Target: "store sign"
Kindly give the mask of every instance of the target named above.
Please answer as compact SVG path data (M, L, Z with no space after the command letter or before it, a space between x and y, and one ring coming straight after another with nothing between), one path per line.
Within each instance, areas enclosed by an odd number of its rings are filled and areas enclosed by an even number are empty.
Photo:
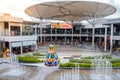
M71 29L72 27L72 25L68 23L61 23L60 26L61 29Z
M60 28L60 23L52 23L52 28Z
M56 28L67 29L71 29L72 27L72 25L68 23L52 23L52 28Z

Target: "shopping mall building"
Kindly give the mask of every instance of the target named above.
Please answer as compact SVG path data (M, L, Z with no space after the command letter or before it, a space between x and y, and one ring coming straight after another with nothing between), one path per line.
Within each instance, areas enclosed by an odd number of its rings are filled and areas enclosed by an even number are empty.
M83 25L80 23L76 23L70 24L72 25L72 29L70 25L66 25L67 26L71 28L65 28L61 27L65 25L66 24L60 23L51 23L51 25L47 25L46 27L42 27L42 32L41 34L41 29L40 27L36 27L37 30L36 31L38 38L37 42L45 42L43 43L51 42L61 45L70 45L73 44L71 45L79 44L77 45L84 43L92 43L92 26L90 24L84 25ZM110 41L111 35L112 37L113 48L115 47L119 47L120 43L120 36L119 38L120 33L120 29L119 27L120 23L120 19L113 19L107 20L107 19L105 20L101 20L101 22L97 25L95 27L95 45L102 45L104 43L105 48L104 49L105 51L110 48L110 43L111 39ZM56 29L56 27L55 24L57 24L58 25ZM64 25L61 26L61 24L62 24Z
M54 43L58 45L79 45L85 43L92 43L92 27L90 24L84 25L81 23L76 23L70 24L63 22L54 22L47 24L42 25L42 23L39 24L38 22L30 21L25 21L21 18L12 16L9 14L5 14L1 16L0 17L0 49L3 50L7 48L9 48L11 53L12 52L13 52L17 54L29 52L37 49L37 44L40 45L50 43ZM107 19L101 20L101 22L95 26L95 45L102 45L104 42L104 51L109 50L110 46L111 38L113 45L112 46L113 48L118 47L120 46L120 20L119 18L117 19ZM46 21L45 23L47 23Z
M26 53L26 52L34 50L36 47L37 49L37 42L36 44L37 37L34 33L33 35L33 31L32 26L36 25L38 23L28 22L30 21L25 21L21 18L12 16L9 14L4 14L0 16L0 51L4 52L7 48L8 50L9 48L10 52L16 53L14 54Z

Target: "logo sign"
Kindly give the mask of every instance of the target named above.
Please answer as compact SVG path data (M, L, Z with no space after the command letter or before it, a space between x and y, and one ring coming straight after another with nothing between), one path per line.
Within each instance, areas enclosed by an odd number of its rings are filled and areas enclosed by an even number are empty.
M61 23L60 26L61 29L71 29L72 27L72 25L68 23Z
M52 28L60 28L60 23L53 23L52 26Z
M52 23L52 28L56 28L67 29L71 29L72 27L72 25L68 23Z

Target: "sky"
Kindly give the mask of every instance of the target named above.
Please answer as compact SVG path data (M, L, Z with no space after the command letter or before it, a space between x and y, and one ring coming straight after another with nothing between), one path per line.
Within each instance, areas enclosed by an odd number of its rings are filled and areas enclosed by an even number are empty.
M24 19L25 20L31 20L31 16L30 18L29 16L25 14L24 10L28 7L32 5L37 4L41 2L52 1L50 0L0 0L0 14L2 15L4 13L8 13L12 15L13 16L20 17ZM120 0L98 0L99 1L105 1L111 4L117 8L117 9L116 13L115 13L107 18L113 18L120 17ZM57 1L59 0L55 0ZM95 1L97 1L95 0L93 0Z

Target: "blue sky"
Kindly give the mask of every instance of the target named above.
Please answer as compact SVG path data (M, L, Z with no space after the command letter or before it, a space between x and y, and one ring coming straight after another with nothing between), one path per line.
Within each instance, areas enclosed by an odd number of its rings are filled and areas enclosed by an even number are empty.
M31 20L31 18L24 13L24 10L31 5L36 4L42 2L51 1L53 0L0 0L0 14L7 13L11 14L13 16L20 17L24 19L25 20ZM120 0L88 0L91 1L100 1L98 2L102 1L106 3L107 3L111 4L117 8L116 14L115 12L113 15L109 16L109 18L113 18L120 17ZM59 0L55 0L57 1Z

